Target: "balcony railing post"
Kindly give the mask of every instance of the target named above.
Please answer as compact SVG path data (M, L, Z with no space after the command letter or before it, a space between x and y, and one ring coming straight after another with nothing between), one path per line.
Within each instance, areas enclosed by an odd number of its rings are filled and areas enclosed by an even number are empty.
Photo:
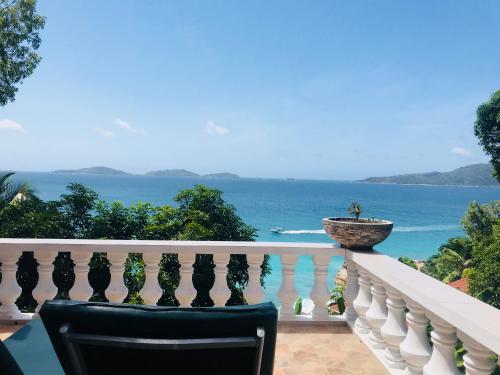
M38 318L38 313L44 302L47 300L55 298L58 290L53 281L53 270L54 268L53 263L58 252L36 251L35 250L34 255L38 263L38 282L32 293L38 304L33 317Z
M18 284L16 279L17 263L22 253L23 252L13 249L8 249L0 252L1 271L2 277L0 287L0 301L2 304L0 307L0 320L14 320L20 318L22 314L15 303L16 300L21 293L22 289Z
M91 258L93 254L91 251L79 251L71 253L71 257L75 264L74 270L75 276L74 286L70 289L69 294L71 300L83 301L87 301L91 298L93 293L93 289L90 285L88 280L89 264Z
M227 281L228 265L230 258L230 254L223 253L213 254L213 261L215 265L214 271L215 275L215 281L213 286L210 292L210 296L216 306L225 306L228 300L231 296L231 291L228 286Z
M378 349L384 349L386 345L380 331L387 318L386 293L385 289L381 280L375 277L372 277L372 285L371 287L372 301L370 306L366 313L366 319L371 329L369 336L369 341L373 348Z
M260 280L261 274L261 266L264 259L264 254L248 254L246 255L248 266L248 276L249 278L247 287L244 293L244 297L248 304L253 304L260 303L264 296Z
M432 353L429 361L423 368L423 374L426 375L442 374L459 375L460 373L456 365L456 361L454 355L455 348L457 341L456 329L454 327L430 312L427 312L427 315L430 319L433 330L431 333L431 340L433 344Z
M358 266L358 271L359 275L358 280L359 288L357 296L353 302L353 306L358 316L355 322L355 328L358 333L363 334L368 334L370 331L370 327L366 319L366 312L370 307L372 299L371 290L370 291L371 284L368 272Z
M281 302L280 313L280 319L285 320L292 320L295 318L294 303L297 298L297 291L295 287L295 282L294 278L295 274L295 268L298 257L297 255L281 255L280 259L282 267L282 281L278 296Z
M493 353L488 349L467 335L460 331L458 333L459 339L464 343L464 347L467 352L463 357L466 375L488 375L492 373L495 367L495 363L492 359Z
M405 318L405 310L406 306L400 293L393 288L387 285L385 285L387 295L386 306L387 304L388 314L387 319L380 329L381 334L385 341L387 346L384 355L389 368L402 369L406 367L406 364L401 356L399 346L406 336L407 332L407 328Z
M150 305L157 305L158 300L162 297L163 291L159 283L158 278L160 266L159 265L162 255L161 253L144 253L143 257L145 265L145 274L146 278L145 283L140 293L143 300L145 304Z
M420 375L425 364L428 362L431 355L431 348L428 340L427 333L428 319L426 318L425 311L422 307L410 299L405 297L405 301L409 310L409 311L406 315L408 330L407 334L400 346L400 351L407 364L405 371L405 374L410 375Z
M179 271L180 273L180 280L179 285L175 292L175 295L181 306L186 307L191 306L192 302L196 296L197 292L193 285L192 279L193 269L193 265L195 261L196 254L186 253L178 253L178 260L181 266Z
M346 251L346 258L345 263L347 270L347 285L344 294L345 305L346 307L345 316L348 323L352 326L357 318L357 314L353 306L353 302L357 295L359 291L358 277L359 277L356 267L356 265L349 257L351 253Z
M127 253L121 252L115 251L117 252L108 252L107 257L111 264L109 269L110 271L111 279L109 287L106 290L106 296L111 302L118 303L122 303L128 294L128 290L124 282L125 263L128 255Z
M312 314L312 318L315 320L319 320L328 318L328 313L326 307L326 303L330 297L330 293L327 282L328 272L328 267L331 259L331 255L313 255L313 261L315 268L314 273L315 281L310 296L315 305Z

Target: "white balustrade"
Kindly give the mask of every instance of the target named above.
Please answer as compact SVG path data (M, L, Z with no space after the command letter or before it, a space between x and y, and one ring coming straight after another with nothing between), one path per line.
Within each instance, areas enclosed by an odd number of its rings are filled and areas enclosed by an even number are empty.
M89 263L93 253L92 251L80 251L71 253L71 258L75 264L74 268L75 280L73 286L69 292L69 296L71 300L83 301L87 301L91 298L93 293L93 289L90 285L88 279Z
M228 264L230 260L230 253L219 253L213 255L213 261L215 265L214 271L215 277L215 281L213 286L210 292L210 296L216 306L225 306L225 305L231 296L231 291L228 286L227 281Z
M454 355L455 348L457 341L456 329L445 321L434 314L427 312L427 316L429 317L433 330L431 333L431 340L433 344L431 357L428 363L423 368L423 374L426 375L443 374L458 375L461 373L458 369Z
M403 300L401 294L391 287L387 285L385 286L387 295L386 303L388 311L387 319L380 329L381 334L387 346L384 355L388 368L401 369L406 367L405 361L401 356L399 348L407 333L407 329L405 317L405 311L406 305Z
M428 362L431 355L431 348L428 340L427 333L428 319L426 318L425 311L422 307L410 299L405 298L406 303L409 311L406 315L408 330L406 337L400 345L400 349L401 355L407 363L407 367L405 369L405 374L412 375L422 374L422 370L425 364Z
M279 312L281 320L291 320L295 319L294 304L297 298L297 291L295 287L294 277L295 275L295 268L298 257L297 255L281 255L280 258L282 269L282 281L278 296L281 303L280 312Z
M22 289L18 284L16 279L17 263L23 251L21 251L12 246L0 251L0 258L1 266L0 270L2 274L0 289L0 301L2 304L0 307L0 320L13 320L23 317L15 302L21 293Z
M359 275L358 280L359 288L357 296L353 302L353 306L357 314L357 318L355 322L355 327L356 331L360 334L368 334L370 331L370 327L366 319L366 313L370 307L372 301L371 288L371 284L368 272L361 268L358 268L358 273Z
M379 278L372 277L372 285L371 287L372 301L368 310L366 311L365 318L371 329L369 336L369 341L373 348L378 349L384 349L386 346L385 342L381 334L381 328L387 318L388 313L386 303L386 292L382 282Z
M492 373L495 366L495 363L492 358L494 354L492 351L482 345L465 333L459 331L458 335L464 346L466 353L463 358L466 375L488 375ZM497 324L496 329L498 330L499 326Z
M328 271L328 267L331 257L330 255L318 255L313 255L314 271L314 284L310 296L314 303L314 308L312 314L313 319L320 320L328 319L328 313L326 307L326 301L330 298L330 293L327 282Z
M263 242L75 240L27 239L0 239L0 257L2 278L0 284L0 320L26 320L32 316L20 312L15 303L22 291L16 280L17 263L22 253L33 251L38 263L39 282L32 292L40 307L45 300L55 297L57 290L52 277L54 259L59 251L69 252L74 262L75 283L69 291L70 299L88 301L93 292L88 280L89 262L94 252L105 252L110 262L111 281L105 295L113 302L121 302L127 295L124 279L124 264L128 253L141 253L144 259L146 280L141 295L146 304L156 305L163 293L158 280L162 253L177 254L180 265L180 283L174 294L182 306L190 306L197 294L192 281L196 254L213 254L215 281L210 295L216 306L223 306L231 296L227 283L228 264L231 254L246 255L248 266L248 284L243 296L249 304L264 301L264 291L261 285L261 266L265 254L280 256L282 271L281 285L277 296L281 305L279 320L302 324L318 321L349 324L390 373L411 375L458 374L453 354L457 338L463 341L466 352L463 359L467 375L490 375L495 365L492 355L500 353L500 311L423 274L391 258L376 252L351 251L328 244L314 244ZM332 256L345 256L348 277L345 293L346 312L344 317L328 316L325 304L330 296L327 271ZM314 284L310 295L315 305L312 316L296 318L292 307L298 294L295 285L297 259L302 255L311 256L314 264ZM429 319L433 328L431 334L432 350L427 333Z
M193 269L193 265L195 261L196 254L192 253L185 253L181 254L178 254L178 260L181 266L179 271L180 273L180 280L179 285L175 292L175 296L179 302L181 306L186 307L191 306L192 302L196 296L196 290L193 285L192 280Z
M35 317L38 317L38 313L44 301L55 298L57 294L58 290L53 281L53 263L58 253L54 251L45 252L43 251L35 251L34 256L38 264L38 276L39 274L38 282L32 293L33 297L39 303L35 311Z
M145 283L142 289L140 294L145 304L150 305L156 305L158 301L161 297L163 293L159 283L158 278L160 267L159 263L160 263L162 255L161 253L144 253L143 258L145 265L145 274L146 278Z
M107 253L107 258L111 264L109 269L111 277L110 284L107 289L105 293L110 302L118 303L122 303L128 294L128 290L124 282L125 262L129 254L121 252L113 251Z
M357 318L357 314L353 306L353 302L357 295L359 291L358 277L359 277L356 267L355 263L350 258L350 253L346 254L345 263L347 270L347 284L344 293L345 306L346 306L345 316L348 323L352 326Z
M255 304L261 302L264 296L264 292L262 288L260 280L261 274L261 266L263 262L264 258L264 254L247 254L248 272L248 284L246 289L244 293L245 300L250 304Z

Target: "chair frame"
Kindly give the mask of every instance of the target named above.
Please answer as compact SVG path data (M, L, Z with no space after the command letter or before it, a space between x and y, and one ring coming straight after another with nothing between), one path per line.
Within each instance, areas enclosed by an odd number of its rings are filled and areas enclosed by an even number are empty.
M256 336L230 337L205 338L187 339L160 339L129 337L78 333L73 331L70 323L63 323L59 331L61 335L63 342L68 352L70 360L76 372L76 375L87 375L89 374L81 351L79 345L85 345L106 346L120 348L164 350L193 350L216 349L241 348L255 348L254 364L252 374L255 375L260 375L261 366L265 334L265 330L261 327L257 327Z

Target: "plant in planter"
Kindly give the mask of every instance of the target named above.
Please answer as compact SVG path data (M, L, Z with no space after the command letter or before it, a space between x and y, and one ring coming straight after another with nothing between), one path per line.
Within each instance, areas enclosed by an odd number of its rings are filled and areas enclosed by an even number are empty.
M360 204L356 202L352 202L348 210L350 215L355 217L335 217L322 219L327 234L341 244L341 246L347 248L355 250L371 250L373 246L385 240L391 232L393 227L393 223L386 220L359 218L362 212L362 208Z

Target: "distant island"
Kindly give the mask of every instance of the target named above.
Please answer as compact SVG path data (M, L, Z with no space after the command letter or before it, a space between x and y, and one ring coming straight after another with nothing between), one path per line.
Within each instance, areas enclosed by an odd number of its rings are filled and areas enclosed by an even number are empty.
M131 175L131 174L124 171L113 169L113 168L98 166L99 167L94 167L84 168L72 170L59 170L53 171L53 173L68 174L85 174L108 175Z
M490 164L475 164L464 166L448 172L435 172L407 174L383 177L371 177L356 182L373 183L400 184L417 184L440 185L484 186L500 186L499 182L491 175L492 169Z
M220 179L238 179L241 177L232 173L225 172L202 175L185 169L173 169L169 170L160 170L147 172L143 175L149 176L170 177L195 178ZM132 175L131 173L107 167L97 166L99 167L93 167L70 170L56 170L51 173L68 174L83 174L106 175Z

